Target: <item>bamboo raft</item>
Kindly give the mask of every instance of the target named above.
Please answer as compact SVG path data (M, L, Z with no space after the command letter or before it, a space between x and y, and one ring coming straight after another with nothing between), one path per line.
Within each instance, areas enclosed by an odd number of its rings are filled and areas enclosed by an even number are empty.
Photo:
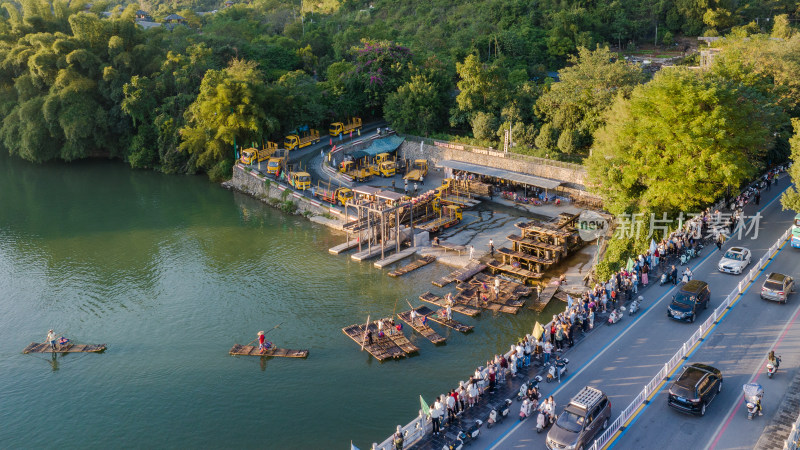
M558 289L558 286L548 285L542 291L538 298L536 298L529 308L539 313L541 313L547 306L555 294Z
M419 313L419 308L415 308L414 311L416 311L420 314L420 318L416 321L411 320L411 310L405 311L398 314L398 317L409 325L413 329L436 345L445 343L446 339L440 335L428 325L422 323L421 318L427 315ZM430 309L426 307L425 309Z
M431 282L436 286L443 287L452 282L457 281L463 282L474 276L476 274L486 269L488 267L484 264L472 262L465 267L457 270L448 275L445 276L438 280Z
M428 319L441 325L463 333L467 333L473 330L473 326L469 326L452 319L446 319L444 314L439 314L443 311L434 311L426 306L421 306L416 309L419 313L428 317Z
M412 345L402 334L402 332L392 331L393 335L390 335L390 330L385 330L385 334L382 338L378 336L377 322L373 321L368 325L373 334L373 344L364 343L365 338L364 327L363 323L349 326L342 329L343 333L349 337L359 345L369 352L375 358L380 361L403 358L409 354L418 352L418 349ZM409 353L396 342L405 340L404 347L408 348ZM402 335L402 339L396 337ZM411 345L410 349L407 345Z
M56 350L52 349L49 343L38 343L34 342L25 347L22 352L23 354L34 353L96 353L106 351L106 344L93 344L83 345L85 344L76 345L71 343L61 346Z
M424 257L408 264L388 273L388 276L392 277L396 277L401 276L427 265L435 261L437 257L433 256L424 256Z
M275 357L302 358L306 358L308 355L308 350L294 350L278 348L274 347L266 350L263 353L259 351L258 346L235 344L228 353L231 355L254 356Z
M456 303L451 308L453 312L455 312L472 317L476 316L481 313L481 309L472 306ZM429 292L427 292L419 296L422 301L444 308L446 307L446 303L444 299Z

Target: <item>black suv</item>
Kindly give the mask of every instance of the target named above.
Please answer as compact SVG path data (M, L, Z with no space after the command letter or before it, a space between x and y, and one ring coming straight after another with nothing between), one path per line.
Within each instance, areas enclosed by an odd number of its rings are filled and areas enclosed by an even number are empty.
M671 385L669 389L668 402L669 406L682 412L693 414L705 415L707 405L721 392L723 379L720 371L713 367L703 364L696 363L685 367L682 373Z
M673 298L671 303L668 307L667 316L676 320L684 320L693 323L701 306L705 309L708 308L710 300L710 291L707 283L699 280L692 280L682 286L677 294Z
M570 402L565 408L547 435L546 444L547 449L583 449L589 447L597 433L607 428L611 414L611 404L607 396L601 390L591 387L584 387Z

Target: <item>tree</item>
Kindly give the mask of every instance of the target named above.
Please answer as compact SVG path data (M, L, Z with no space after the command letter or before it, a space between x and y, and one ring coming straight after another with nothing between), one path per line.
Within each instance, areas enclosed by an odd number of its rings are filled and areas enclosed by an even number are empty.
M394 128L401 132L408 133L413 133L426 136L439 127L446 111L445 106L440 102L436 87L422 75L414 75L410 81L400 87L397 92L388 95L384 108L384 116Z
M635 86L646 80L644 73L637 67L620 60L607 47L599 48L593 51L580 47L577 56L570 57L569 61L572 65L559 72L559 82L550 84L550 89L540 96L536 103L536 110L553 133L562 151L587 154L592 142L591 136L604 122L604 113L617 95L628 96ZM568 135L562 139L561 134ZM543 137L543 143L548 141Z
M592 189L601 195L609 211L616 214L637 212L661 214L682 211L696 211L712 203L730 187L738 187L743 181L756 174L763 164L762 158L774 139L770 131L777 116L776 110L757 91L735 83L727 83L683 69L660 71L651 82L635 88L629 100L619 95L607 115L607 124L596 133L594 151L587 164Z
M451 113L451 124L471 123L475 116L480 112L488 113L493 116L499 113L508 96L506 79L502 69L496 66L481 63L477 55L471 54L461 63L456 63L456 69L460 80L456 83L460 92L456 98L456 107Z
M794 163L788 170L794 185L787 189L781 198L781 202L783 210L792 210L796 212L800 212L800 194L796 187L800 180L800 164ZM792 118L792 125L795 131L790 140L791 150L791 159L796 162L800 160L800 118Z
M211 178L223 178L233 161L233 143L260 142L262 136L276 131L278 125L277 120L267 114L264 108L267 95L263 79L254 62L239 60L233 60L229 66L222 70L208 70L204 76L197 99L191 104L185 114L186 125L180 131L182 141L179 148L197 158L197 166L208 170Z

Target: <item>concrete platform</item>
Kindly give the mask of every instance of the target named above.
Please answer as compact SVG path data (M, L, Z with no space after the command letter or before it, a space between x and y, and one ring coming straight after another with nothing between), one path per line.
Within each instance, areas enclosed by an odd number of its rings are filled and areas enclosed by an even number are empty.
M362 261L370 259L375 257L381 254L381 245L373 245L371 251L368 249L363 250L352 255L351 256L352 259L358 261ZM387 242L384 246L384 253L393 252L396 248L396 240L392 240Z
M358 240L352 240L333 247L329 249L329 253L336 255L341 253L352 249L358 246Z
M410 247L387 257L374 263L374 267L378 268L382 268L412 255L416 253L417 249L414 247Z

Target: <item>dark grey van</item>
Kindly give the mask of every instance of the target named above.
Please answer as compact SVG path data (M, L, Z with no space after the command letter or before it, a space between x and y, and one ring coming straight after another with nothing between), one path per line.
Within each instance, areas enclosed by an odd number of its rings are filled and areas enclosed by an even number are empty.
M547 434L546 445L548 449L583 449L589 447L598 432L607 428L611 414L611 406L610 401L604 393L598 389L591 387L585 387L570 401Z

